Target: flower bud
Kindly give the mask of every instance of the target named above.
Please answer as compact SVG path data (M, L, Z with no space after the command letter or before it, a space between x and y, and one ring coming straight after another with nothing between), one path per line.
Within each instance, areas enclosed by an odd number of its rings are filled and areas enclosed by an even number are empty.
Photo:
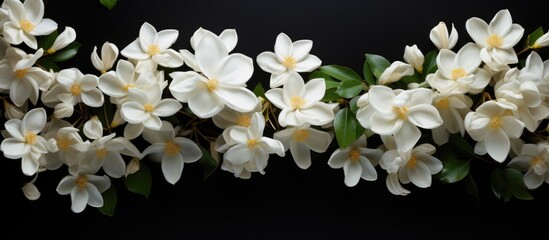
M30 182L26 184L22 187L22 189L23 193L27 199L32 201L35 200L39 199L39 198L41 194L37 187L32 183L34 182Z
M406 46L405 48L405 52L403 57L406 62L414 67L418 73L422 73L423 71L424 56L423 54L418 48L416 44L412 45L414 46Z
M102 137L103 135L103 127L101 122L98 118L97 116L92 116L84 125L83 131L86 136L90 139L98 139Z
M18 107L4 100L4 114L6 119L22 119L25 114L27 104L26 106L26 104L21 107Z
M58 36L55 40L53 44L47 51L48 54L52 54L59 50L64 48L71 43L75 41L76 37L76 33L74 29L70 27L67 26L64 31L60 34Z
M140 168L140 159L138 158L132 158L128 164L127 164L126 168L125 177L126 177L131 174L136 173Z
M430 32L430 36L429 36L434 45L439 49L451 49L456 45L458 38L458 34L453 24L452 25L452 31L450 35L448 34L448 30L446 24L443 22L439 22L439 24L433 28Z
M537 49L549 46L549 32L548 32L544 34L537 39L536 40L532 46L532 47L530 48Z
M54 109L54 117L60 119L72 116L74 111L74 106L68 103L66 103L62 102L62 103L57 104Z
M93 66L103 74L110 70L113 66L118 56L119 52L117 46L111 43L107 42L106 42L102 45L101 54L102 60L97 53L97 47L94 47L94 48L91 55L91 59Z
M402 77L412 75L414 74L414 68L409 64L399 61L395 61L386 69L384 71L378 80L378 84L383 85L385 85L400 80Z

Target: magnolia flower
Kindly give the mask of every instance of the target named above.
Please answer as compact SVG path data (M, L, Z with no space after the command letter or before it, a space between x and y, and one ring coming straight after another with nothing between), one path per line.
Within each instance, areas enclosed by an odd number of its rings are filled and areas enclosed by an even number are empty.
M431 105L432 101L432 89L421 88L403 91L397 94L390 88L385 86L376 85L370 88L368 95L368 102L374 108L370 116L366 116L368 119L358 121L369 122L372 131L381 135L394 135L399 151L404 152L411 150L421 136L421 131L417 128L432 129L442 125L442 120L439 113L435 107Z
M412 65L415 70L419 73L423 73L424 56L423 54L419 49L415 43L414 45L405 47L405 52L403 58L408 64Z
M535 189L539 187L543 182L549 183L549 144L546 142L540 142L536 144L525 144L522 146L522 150L520 154L512 159L507 165L510 167L516 168L523 172L526 172L523 177L524 182L528 189Z
M367 148L367 138L363 135L352 144L344 149L337 149L333 152L328 161L328 165L334 169L343 168L345 177L344 182L346 186L351 187L355 186L361 178L368 181L375 181L377 178L377 173L374 167L377 165L383 153L382 149L373 149Z
M230 147L223 155L223 161L229 161L232 165L241 166L247 164L254 167L253 169L249 169L249 171L259 172L263 175L270 154L275 153L282 157L285 155L284 146L279 140L276 140L263 136L263 133L265 125L265 120L262 114L258 112L253 114L249 128L238 126L236 126L230 130L229 134L231 139L235 144Z
M70 44L71 43L75 41L76 37L76 33L74 29L70 27L66 26L64 31L60 34L58 36L55 40L51 47L45 51L49 54L52 54L59 50L64 48Z
M47 145L46 141L42 136L38 135L43 129L47 120L46 112L44 108L36 108L31 110L24 116L22 120L16 119L12 119L5 122L5 128L9 134L1 143L0 147L5 157L11 159L22 159L21 163L21 167L24 174L29 176L33 175L38 171L40 158L47 153Z
M210 31L201 27L195 31L193 35L190 39L190 43L193 50L196 50L199 43L205 35L213 34L219 38L224 44L228 52L230 52L235 48L238 41L238 37L235 29L226 29L218 36L214 34ZM200 66L199 66L197 61L195 55L185 48L179 51L184 60L185 64L197 72L201 72Z
M489 24L488 24L482 19L474 17L466 21L466 27L467 31L471 37L481 49L480 56L482 60L492 69L497 70L510 64L518 63L518 59L513 47L521 40L524 30L521 26L512 22L512 18L508 9L498 11Z
M109 42L105 42L102 46L101 51L101 58L97 53L97 46L94 46L94 48L91 55L91 61L94 67L103 74L110 70L113 66L118 56L119 52L117 46Z
M314 55L309 54L313 44L312 40L300 40L293 42L291 40L285 33L280 33L277 37L274 47L274 52L267 52L267 51L260 53L257 57L257 63L263 71L271 73L270 84L270 88L278 87L283 85L291 78L290 73L299 72L310 72L319 67L322 63L320 59Z
M169 48L178 38L178 31L174 29L167 29L159 32L149 23L145 22L140 28L139 37L127 46L121 51L121 54L129 59L137 60L136 71L141 72L145 69L156 70L157 65L170 68L176 68L183 65L183 57L176 51Z
M64 177L59 183L56 190L60 195L65 195L70 194L71 198L71 210L76 213L80 213L85 209L87 205L98 208L103 206L104 202L101 193L109 189L111 185L111 181L109 177L105 175L101 176L94 175L86 172L78 172Z
M449 133L456 134L454 133L459 133L464 137L465 131L463 120L466 114L471 111L470 109L473 104L473 100L468 96L462 93L442 92L435 92L433 99L433 104L440 114L444 124L431 130L435 144L442 145L448 141Z
M136 88L146 92L150 89L157 86L156 77L152 71L145 70L140 73L136 72L133 64L125 60L119 60L116 67L116 71L110 71L100 76L99 79L98 87L102 92L111 97L111 102L117 104L121 104L128 99L127 98L130 88Z
M247 112L239 112L229 108L225 108L220 112L212 117L212 120L215 125L223 130L222 134L217 138L214 145L215 151L220 152L224 152L234 143L230 142L230 138L229 133L232 128L236 126L249 127L251 123L251 119L254 113L261 111L261 104L258 104L256 108L251 111Z
M378 80L378 84L382 85L386 85L390 83L395 82L399 80L405 76L409 76L414 74L414 68L412 65L399 61L395 61L387 68L383 71Z
M101 107L104 102L104 96L101 91L97 88L98 84L98 77L91 74L83 74L78 68L62 69L57 75L57 84L46 94L50 96L45 98L49 98L56 97L59 101L73 105L82 102L88 106L95 107Z
M51 152L45 155L47 164L46 169L52 170L57 169L64 164L71 166L78 158L80 154L88 150L89 142L87 141L85 142L81 137L78 129L69 124L69 126L59 127L61 128L55 127L51 129L44 134L45 139L53 139L55 142L55 152Z
M293 126L299 126L308 123L312 125L318 126L326 124L330 122L334 119L334 113L331 106L321 101L325 93L325 84L324 79L319 78L310 80L305 84L303 79L297 72L291 72L288 77L288 82L281 88L276 88L268 90L265 95L269 101L277 107L283 110L279 113L278 122L283 127L288 125Z
M522 82L534 82L541 95L542 101L538 106L532 108L529 104L529 111L535 119L540 120L544 119L549 117L549 61L543 61L538 53L533 50L527 57L523 68L521 68L517 76L516 75L516 80Z
M143 133L143 138L151 144L142 152L142 157L152 154L154 160L161 162L161 168L164 176L167 182L174 184L178 182L181 176L185 163L192 163L197 161L202 157L202 153L197 144L188 138L176 136L176 131L170 122L164 121L161 128L159 130L145 129Z
M57 29L57 24L52 20L47 18L43 18L44 12L44 4L42 0L25 0L24 3L18 0L5 0L3 5L9 12L9 20L3 24L3 36L9 43L17 45L23 42L32 49L37 49L37 41L35 36L48 35Z
M483 69L479 67L482 61L479 56L479 47L471 42L465 45L456 53L446 49L441 49L436 59L438 70L433 74L429 74L426 80L431 87L443 92L470 93L476 94L481 92L489 83L491 75Z
M510 150L510 140L521 137L525 124L514 116L512 112L517 110L508 105L499 103L493 100L482 103L476 110L476 112L469 112L464 119L464 125L466 130L469 134L477 143L475 147L475 153L482 155L487 153L496 161L502 163L507 157Z
M291 127L275 132L273 138L282 142L284 146L285 152L289 149L294 160L298 167L305 169L309 168L311 164L311 156L310 152L311 150L318 153L322 153L326 151L334 136L329 133L313 128L308 124L295 127Z
M0 60L0 75L2 76L0 79L0 90L5 90L9 91L9 96L11 100L16 106L20 107L24 105L28 98L35 106L37 103L39 95L39 90L45 90L48 88L49 76L47 72L38 67L32 67L43 54L43 49L38 49L35 54L27 54L23 51L17 48L7 48L4 60Z
M531 48L536 49L538 49L549 46L549 32L547 32L535 40L534 44L532 44Z
M211 33L206 32L196 48L196 60L202 71L203 75L193 71L183 72L173 72L169 75L173 78L169 88L172 95L178 100L182 102L187 102L189 107L192 112L201 118L208 118L217 114L226 106L237 111L244 112L248 112L254 109L258 104L258 99L253 92L246 88L246 83L253 74L253 64L250 58L241 54L229 54L225 45L218 37Z
M452 29L450 35L448 32L447 25L443 22L439 22L439 24L431 29L429 37L430 37L430 39L433 43L439 50L444 49L452 49L456 44L458 40L458 33L455 28L453 23L452 25Z

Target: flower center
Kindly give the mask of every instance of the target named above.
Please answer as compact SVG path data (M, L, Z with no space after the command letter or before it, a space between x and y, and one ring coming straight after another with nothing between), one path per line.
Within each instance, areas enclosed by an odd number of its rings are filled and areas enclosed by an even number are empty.
M491 37L490 35L486 41L487 45L492 48L499 48L503 43L503 38L496 34L492 34Z
M77 84L73 84L70 89L70 90L72 94L72 95L77 96L79 96L81 93L81 89L79 85Z
M213 91L218 87L219 81L215 79L209 79L207 83L206 84L209 91Z
M290 103L293 109L299 109L305 104L305 100L299 96L294 96L290 98Z
M456 79L462 78L466 76L467 76L467 72L462 68L455 68L452 70L451 77L454 80L458 80Z
M26 144L30 144L31 145L35 143L37 139L37 135L33 132L27 132L24 137L25 141Z
M248 148L252 148L256 147L256 146L258 143L259 142L255 139L251 139L247 141L247 144Z
M57 145L59 149L59 150L64 151L68 150L68 149L70 145L70 140L66 138L59 138L61 139L57 139Z
M123 88L124 91L127 92L129 92L127 91L131 88L134 88L135 87L134 84L126 84Z
M28 70L28 68L24 68L26 69L20 69L15 71L15 78L19 79L23 78L26 74Z
M29 20L25 19L23 19L20 23L21 28L24 32L28 33L32 31L35 27Z
M87 176L85 175L81 175L76 179L76 183L77 187L81 190L84 189L88 181Z
M447 97L440 99L437 103L436 101L436 106L440 109L447 109L449 105L449 102Z
M154 111L154 106L150 104L145 104L144 107L144 111L148 113L150 113Z
M160 51L159 47L157 45L153 44L148 46L147 53L149 56L153 56L159 53Z
M489 125L490 127L491 128L496 129L500 128L502 124L502 120L501 117L493 117L490 121Z
M407 163L406 163L409 168L413 168L416 167L417 163L417 159L416 157L412 155L410 159L409 159Z
M349 158L352 162L356 162L359 161L360 157L360 151L358 149L354 148L350 150L348 156L349 154Z
M238 117L236 122L239 126L248 127L251 125L251 120L250 116L244 115Z
M291 56L289 56L285 58L284 59L282 63L283 65L289 69L293 70L295 68L297 61L296 63L296 59Z
M406 106L401 107L397 106L395 106L394 105L393 110L399 119L406 120L407 118L407 114L408 110Z
M309 136L309 131L307 129L303 129L295 132L293 137L295 141L300 142L304 142Z
M98 149L96 152L96 157L101 159L106 157L107 156L107 152L106 148L101 148L103 149Z
M165 143L165 150L168 155L171 156L175 155L180 152L181 149L180 146L173 142L175 141L171 140Z
M536 156L532 158L530 162L530 165L533 167L540 165L543 163L543 158L540 157L540 156Z

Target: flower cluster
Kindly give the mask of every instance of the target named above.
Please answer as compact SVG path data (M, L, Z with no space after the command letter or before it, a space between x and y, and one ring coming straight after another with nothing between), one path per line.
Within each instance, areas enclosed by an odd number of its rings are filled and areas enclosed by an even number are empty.
M159 162L166 181L174 185L180 180L185 164L203 164L209 175L218 169L229 172L238 178L249 179L257 172L264 175L271 155L290 156L302 170L316 163L312 153L330 153L327 163L333 169L343 168L345 185L352 188L362 179L373 182L383 175L389 192L396 195L410 195L412 187L429 188L434 180L451 183L472 177L469 171L471 161L483 161L492 166L491 179L492 189L497 197L531 199L530 191L549 181L549 146L546 127L549 116L549 60L544 61L538 51L549 45L549 35L540 28L528 35L522 50L515 52L526 30L514 22L508 10L498 11L489 23L480 18L471 18L464 24L471 41L456 49L458 34L453 25L450 33L444 21L433 27L428 36L436 48L425 54L415 45L405 47L402 61L391 62L379 55L367 54L362 75L345 66L323 64L312 52L312 40L293 40L283 32L274 40L274 49L262 52L255 59L233 51L238 42L236 29L228 29L218 34L202 28L196 30L190 40L191 49L172 49L180 33L174 29L158 30L147 22L143 23L135 39L120 50L115 44L108 42L88 53L97 73L84 73L77 68L60 69L57 63L74 57L80 45L76 40L76 31L68 26L59 34L57 22L44 17L44 3L40 0L5 0L0 7L0 95L5 122L0 150L5 158L20 160L22 174L33 178L21 189L29 200L39 199L41 193L34 184L38 176L54 170L69 172L57 183L56 191L62 195L70 195L74 213L82 212L88 205L110 215L116 201L112 181L130 179L124 182L130 191L148 196L151 181L145 159ZM251 91L247 84L254 72L254 60L263 71L271 74L267 91L260 83Z

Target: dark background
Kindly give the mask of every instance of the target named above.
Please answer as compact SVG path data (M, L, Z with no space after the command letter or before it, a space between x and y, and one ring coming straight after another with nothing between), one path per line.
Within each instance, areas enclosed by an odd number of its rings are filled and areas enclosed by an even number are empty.
M436 180L429 189L417 188L410 184L404 186L413 192L405 197L392 195L386 188L384 171L378 167L379 178L376 182L361 181L353 188L344 186L342 169L332 169L326 164L330 153L317 155L309 170L300 170L288 154L287 159L271 155L266 175L254 174L251 180L236 179L231 173L219 170L204 182L200 163L186 164L182 177L176 185L171 185L164 180L158 164L146 162L153 173L153 186L148 199L128 191L119 179L112 180L118 191L118 204L114 217L106 217L89 205L80 215L70 211L70 197L58 195L55 191L58 182L66 173L61 170L40 174L37 184L43 196L37 201L27 201L19 188L31 179L21 173L20 160L2 159L0 179L4 212L1 216L7 224L2 224L0 228L11 239L27 236L47 236L62 238L146 237L188 239L208 238L231 239L327 239L434 238L466 238L478 236L503 237L526 237L546 233L549 192L546 183L533 192L534 200L526 201L515 199L505 203L492 194L488 181L488 173L482 163L472 162L473 173L479 188L480 202L466 192L462 182L444 186ZM525 28L525 35L540 27L547 31L549 17L538 1L335 1L292 0L264 1L159 1L120 0L111 12L95 0L70 1L48 0L44 16L58 22L60 31L66 26L74 27L82 47L76 57L62 64L63 68L76 67L87 73L97 74L89 59L94 45L100 47L106 41L116 44L120 50L136 38L143 22L148 21L158 30L179 29L179 37L173 49L190 48L189 39L197 28L202 27L219 34L223 29L236 28L239 40L234 52L240 52L254 59L261 51L272 51L277 34L284 31L292 40L311 39L314 43L311 53L318 56L324 63L344 65L361 72L365 53L379 54L391 61L402 60L405 46L415 44L425 53L434 48L429 39L429 30L442 20L450 27L454 23L460 37L456 50L471 39L465 29L465 21L471 17L479 17L489 22L499 9L509 8L514 21ZM269 75L256 66L250 87L261 81L267 87Z

